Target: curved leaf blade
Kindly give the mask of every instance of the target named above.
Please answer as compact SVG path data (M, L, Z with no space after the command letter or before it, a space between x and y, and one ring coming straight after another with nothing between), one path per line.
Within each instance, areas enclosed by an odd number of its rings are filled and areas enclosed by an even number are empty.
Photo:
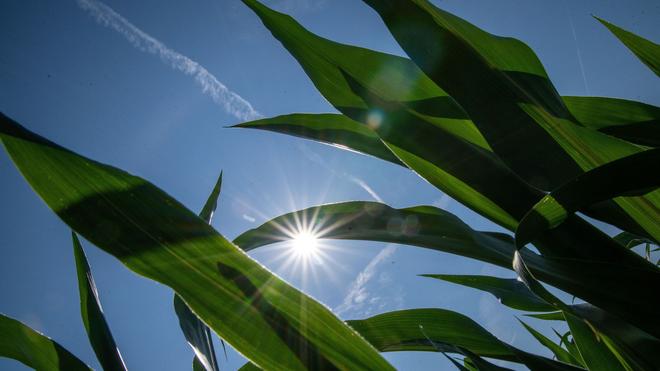
M525 284L516 279L507 279L489 276L469 275L424 274L420 276L438 279L488 292L497 298L502 304L515 309L534 312L545 312L554 310L554 308L538 297L529 290Z
M550 339L545 336L541 333L524 322L520 320L519 321L528 332L542 345L551 351L559 361L560 361L578 366L583 366L580 362L571 355L567 350L556 344Z
M660 76L660 45L621 28L600 18L595 17L598 21L609 29L629 50L633 52L638 59L653 71L656 75Z
M88 371L92 370L79 359L57 343L49 338L35 331L21 322L1 314L0 315L0 357L11 358L37 370L52 371L75 371L84 370Z
M72 231L72 237L76 266L79 289L81 317L90 342L99 361L104 370L126 370L125 364L105 318L92 274L88 262L81 244L76 234Z
M633 370L626 364L622 364L620 359L613 354L604 342L606 340L597 335L593 329L587 322L569 313L564 312L564 315L571 331L571 333L582 358L589 369L598 370L613 371L626 370L626 371Z
M299 62L317 88L332 105L348 117L375 131L397 158L441 190L481 214L510 229L516 225L517 219L497 204L499 200L511 200L500 188L491 186L493 182L501 182L518 194L529 195L531 189L493 155L484 139L459 106L441 89L427 77L408 59L326 40L306 30L290 17L267 8L255 0L243 0L257 14L272 33ZM537 194L527 200L532 203L539 199ZM481 168L482 172L474 172L473 168ZM461 157L462 161L455 161L455 156Z
M174 294L173 303L176 314L179 320L180 327L188 343L194 351L195 357L193 361L193 370L198 369L209 371L219 371L218 364L212 340L210 329L196 316L179 295ZM201 219L210 224L216 209L221 189L223 172L221 171L215 185L199 215ZM223 347L225 342L221 339Z
M266 130L314 140L342 148L373 156L401 166L406 166L383 144L378 136L366 126L359 123L341 114L290 114L247 122L231 126L238 128L249 128Z
M346 322L378 349L383 352L400 351L435 351L468 355L473 353L480 357L488 357L526 364L533 369L542 365L544 369L555 370L578 370L574 366L554 361L519 350L501 341L471 319L459 313L443 309L429 308L396 311L384 313L362 320L350 320Z
M225 239L205 222L161 190L144 180L120 170L82 157L30 132L3 115L0 122L0 137L6 150L31 186L65 223L88 240L114 256L134 272L172 287L204 322L255 364L274 370L286 370L312 368L376 368L386 370L392 368L373 348L323 306L269 272Z
M656 148L614 161L585 173L566 183L546 196L533 207L521 221L516 232L516 243L519 248L536 238L539 234L548 229L555 228L559 225L571 214L597 202L628 194L641 194L652 191L660 187L660 172L652 170L660 163L660 149ZM660 226L657 222L660 218L660 209L652 209L648 214L656 220L646 228L656 240L660 240ZM647 168L652 171L642 171Z
M256 228L247 231L236 237L233 242L245 251L269 244L284 241L291 238L287 231L299 223L311 226L318 238L357 240L367 240L406 244L462 255L505 267L510 267L513 251L510 237L505 237L501 234L491 234L476 232L454 215L443 210L429 206L422 206L400 209L395 209L381 203L365 201L350 201L313 207L277 217Z
M286 231L299 222L313 227L320 238L367 240L405 244L438 250L472 258L510 269L515 249L512 239L507 235L474 231L450 213L430 206L396 209L376 202L344 202L313 207L279 216L254 229L245 232L233 241L245 251L265 245L289 239L291 234ZM610 255L606 261L586 248L593 242L586 236L594 229L584 229L587 225L565 223L563 227L572 240L554 234L559 228L545 232L560 242L569 242L585 251L582 259L541 256L524 249L520 253L534 274L545 282L609 310L652 334L660 332L652 307L645 305L652 299L646 287L660 281L657 270L634 253L620 247L614 246L627 255ZM602 238L592 247L604 249L608 243L615 244L607 235L601 234ZM612 275L612 266L617 266L617 275ZM387 228L391 219L395 228ZM631 283L639 281L640 287Z
M564 96L562 99L569 110L579 123L588 128L638 144L648 146L656 147L660 146L660 107L634 101L613 98L599 97Z
M514 353L503 343L485 329L468 317L452 311L432 308L434 309L413 309L389 312L360 320L350 320L346 322L358 332L381 352L402 351L438 351L437 346L443 348L444 352L460 353L456 347L462 347L482 356L515 361L517 360Z
M364 0L377 11L401 46L411 58L427 75L460 104L503 162L524 179L541 179L535 183L542 189L551 190L585 172L615 160L641 152L643 148L628 142L580 126L563 103L534 52L525 44L515 39L492 35L461 19L436 7L426 0ZM657 219L653 211L660 209L660 191L643 196L614 200L639 225L651 234Z

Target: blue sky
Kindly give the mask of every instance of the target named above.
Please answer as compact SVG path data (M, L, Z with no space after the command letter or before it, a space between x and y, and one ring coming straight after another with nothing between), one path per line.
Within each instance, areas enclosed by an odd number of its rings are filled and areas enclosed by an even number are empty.
M283 212L327 202L380 199L396 208L428 203L449 209L477 229L497 230L492 224L456 203L414 174L395 165L309 141L265 132L222 128L258 113L267 116L296 112L334 112L332 108L315 89L298 64L239 0L160 1L88 0L101 14L77 1L42 1L2 0L0 8L0 110L32 130L82 154L146 178L194 210L200 209L221 168L225 173L222 196L213 225L229 239ZM652 1L471 1L446 0L435 3L491 32L520 38L536 50L561 94L623 97L660 105L658 79L589 15L597 15L653 40L660 40L660 4ZM511 278L513 273L471 260L417 248L364 242L326 241L335 247L325 268L312 266L309 276L294 267L281 267L282 248L263 247L250 255L350 320L399 308L438 307L456 310L473 318L502 339L522 348L547 354L515 321L516 312L502 308L494 298L476 291L415 276L422 273L492 274ZM3 151L0 156L0 311L23 321L61 343L93 367L99 368L80 321L76 277L69 231L28 187ZM130 370L181 370L190 368L192 353L181 334L171 303L171 289L134 275L112 257L85 243L106 316ZM357 0L278 0L265 3L290 14L314 32L334 40L403 55L373 10ZM428 353L390 353L385 356L401 370L444 369L450 367L441 355ZM234 370L245 361L231 349L227 361L219 354L222 369ZM0 358L0 369L21 370L23 365ZM118 15L110 16L103 3Z

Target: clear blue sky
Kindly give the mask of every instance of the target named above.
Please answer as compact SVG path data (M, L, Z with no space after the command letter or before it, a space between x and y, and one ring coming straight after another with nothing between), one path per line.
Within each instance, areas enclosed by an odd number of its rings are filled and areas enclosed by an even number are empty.
M82 154L146 178L194 210L200 209L221 168L225 173L222 196L213 225L229 239L283 212L322 203L349 200L374 200L361 182L387 203L398 208L428 203L445 207L476 228L492 230L496 227L457 204L410 172L378 160L304 140L266 132L222 128L241 121L203 92L199 84L158 56L135 47L116 29L99 22L75 1L2 0L0 8L0 110L32 130ZM597 15L657 42L660 38L660 4L656 1L594 1L444 0L435 3L493 33L521 38L536 50L561 94L615 96L660 105L659 81L589 14ZM333 108L320 96L296 62L239 0L144 1L108 0L104 3L145 33L172 50L194 60L265 116L296 112L334 112ZM502 339L525 349L548 354L515 322L514 311L502 308L494 298L476 291L415 276L422 273L492 274L511 278L513 273L463 258L417 248L371 243L325 242L340 248L327 263L330 272L312 266L316 279L305 278L299 269L282 268L276 259L283 250L267 246L250 255L330 307L339 308L353 289L363 290L368 300L342 306L341 318L350 319L401 308L441 307L467 314ZM80 321L74 261L68 229L33 192L2 151L0 165L0 311L21 320L53 338L95 368L99 368ZM172 306L172 290L133 274L113 258L85 242L86 249L107 318L130 370L190 370L192 354L181 333ZM375 13L358 0L280 0L265 2L276 9L291 14L312 31L331 39L398 54L403 54ZM401 370L433 370L450 368L442 355L429 353L390 353L385 356ZM222 369L234 370L245 361L231 350L227 361L218 353ZM24 367L13 361L0 359L0 369L18 370ZM360 288L353 284L360 273L371 278ZM585 70L579 68L578 50Z

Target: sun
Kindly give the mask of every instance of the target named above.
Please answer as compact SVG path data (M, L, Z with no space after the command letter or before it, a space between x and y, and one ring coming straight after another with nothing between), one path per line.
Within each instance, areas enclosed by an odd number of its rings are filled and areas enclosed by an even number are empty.
M316 236L312 233L307 231L303 231L296 234L292 240L292 247L294 252L298 255L302 257L311 257L317 254L318 250L318 240Z

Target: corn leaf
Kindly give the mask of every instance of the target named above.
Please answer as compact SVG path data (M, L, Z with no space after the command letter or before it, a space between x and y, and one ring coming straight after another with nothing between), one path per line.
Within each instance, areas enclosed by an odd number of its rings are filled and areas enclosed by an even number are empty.
M374 202L344 202L313 207L279 216L254 229L244 232L233 241L246 251L265 245L290 239L287 229L300 223L312 226L320 238L366 240L405 244L437 250L472 258L510 269L515 249L512 239L508 235L475 231L450 213L431 206L395 209L383 204ZM562 227L547 231L546 235L582 248L585 258L569 259L541 256L524 249L520 252L533 273L543 281L563 290L621 315L625 319L652 334L660 331L658 322L654 315L654 309L645 304L652 299L647 288L649 283L658 281L657 271L633 252L616 245L625 255L618 254L609 256L609 260L599 260L589 256L588 244L604 249L610 244L617 244L604 233L595 245L588 236L594 228L581 223L567 223L571 226L562 232L557 230L568 226L565 222ZM617 265L617 275L612 275L611 267ZM562 236L560 232L572 236L570 240ZM639 287L630 282L641 282Z
M586 366L591 370L615 371L622 370L633 370L626 363L622 364L620 359L613 354L604 342L606 341L602 336L598 336L588 322L565 312L564 315L568 324L577 347Z
M651 348L657 348L658 339L651 336L645 338L641 349L635 349L639 342L641 332L628 324L624 323L618 329L616 321L611 321L611 316L605 313L609 320L605 320L598 314L603 312L588 305L586 310L577 305L570 306L565 304L546 289L534 276L527 266L521 255L516 251L513 263L514 270L518 273L519 277L532 292L562 312L580 351L582 363L590 369L599 369L605 364L609 364L611 368L601 368L615 370L622 369L628 370L637 369L652 369L656 367L648 367L657 362L658 357ZM601 328L614 335L617 341L612 340Z
M595 17L598 21L608 28L615 36L647 66L657 75L660 76L660 45L621 28L600 18Z
M627 232L622 232L613 237L615 241L626 248L631 249L639 245L644 244L653 244L654 242L646 238Z
M406 166L383 144L378 136L369 128L341 114L290 114L247 122L232 126L239 128L249 128L267 130L314 140L342 148L348 149L379 158L401 166Z
M273 11L253 0L245 0L271 31L296 58L319 90L334 106L348 117L372 129L399 159L429 182L472 209L512 231L527 210L544 195L524 182L495 156L467 116L444 91L436 86L410 61L403 58L329 41L307 31L290 17ZM591 216L616 225L625 230L644 235L644 230L615 204L607 203L587 212ZM309 134L310 130L297 128L295 135ZM525 181L536 184L540 177L530 176ZM538 172L538 164L529 162L533 172ZM311 126L297 121L296 125ZM261 120L260 125L268 124Z
M462 348L479 356L500 359L525 364L531 367L542 364L552 370L574 370L578 368L524 352L502 342L470 318L458 313L448 310L432 308L433 309L412 309L384 313L362 320L350 320L346 322L378 349L383 352L402 351L436 351L463 354Z
M81 317L89 339L99 361L104 370L127 370L124 362L107 323L105 319L98 294L88 262L81 244L76 234L72 232L72 236L78 281L80 298Z
M660 186L660 172L652 170L660 163L660 148L656 148L614 161L585 173L566 183L546 196L534 206L521 221L516 232L516 243L519 248L533 240L545 230L557 227L571 214L595 203L626 194L641 194L652 192ZM656 217L656 221L652 228L647 229L656 241L660 240L660 226L657 222L660 218L660 209L653 210L648 214ZM652 171L639 171L646 168Z
M298 223L311 226L318 238L332 239L367 240L407 244L462 255L508 268L514 253L509 235L481 233L473 230L454 215L443 210L430 206L423 206L401 209L395 209L381 203L365 201L353 201L324 205L286 214L273 219L256 228L246 231L232 241L246 252L258 247L291 239L287 230Z
M237 370L240 371L257 371L261 370L260 368L256 366L252 363L250 362L245 363L242 367Z
M218 371L219 369L213 344L210 329L197 317L177 294L174 294L173 305L178 318L181 329L188 343L192 348L195 354L193 361L193 369L198 368L208 371ZM220 193L222 182L222 172L221 172L213 189L199 214L200 218L210 224L214 213L217 207L217 201Z
M601 97L588 97L567 96L561 97L571 113L580 124L588 128L638 144L655 147L660 146L660 107L639 102L621 99Z
M37 370L50 371L67 371L92 370L79 359L57 343L49 338L37 332L20 322L4 315L0 314L0 357L11 358Z
M479 213L510 229L516 225L517 220L496 203L500 199L511 200L500 188L491 186L495 182L499 182L518 194L529 195L531 189L493 155L484 139L459 106L427 77L408 59L326 40L306 30L292 18L272 10L253 0L244 0L275 36L299 62L312 81L328 101L349 118L361 123L376 133L398 159L437 187ZM528 201L534 203L539 197L535 193ZM474 172L473 168L480 168L482 172ZM460 162L454 161L456 157L463 158Z
M488 292L495 296L502 304L515 309L534 312L546 312L555 309L531 292L522 282L516 279L507 279L489 276L465 275L423 274L422 276L446 281Z
M572 364L578 366L584 366L576 359L565 349L558 345L538 331L527 324L520 320L519 321L530 334L542 345L551 351L559 361Z
M391 369L390 365L367 343L323 306L277 277L244 254L201 219L163 191L142 179L115 168L87 159L30 132L5 116L0 116L0 138L13 161L32 187L58 216L75 231L97 246L114 256L136 273L171 287L204 322L255 364L272 370L319 369Z
M506 164L524 179L539 177L542 189L551 190L585 172L615 160L644 151L639 146L580 126L563 103L534 52L525 44L515 39L494 36L453 15L434 6L426 0L365 0L382 18L397 41L415 63L465 110L496 153ZM660 191L641 196L616 199L617 204L652 236L657 224L657 212L660 208Z

